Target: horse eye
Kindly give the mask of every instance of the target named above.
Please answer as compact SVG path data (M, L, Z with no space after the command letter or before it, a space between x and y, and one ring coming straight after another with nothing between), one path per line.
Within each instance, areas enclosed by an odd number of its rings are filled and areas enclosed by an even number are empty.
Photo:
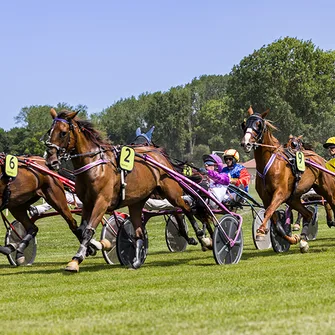
M67 132L60 132L60 138L64 138L67 134Z

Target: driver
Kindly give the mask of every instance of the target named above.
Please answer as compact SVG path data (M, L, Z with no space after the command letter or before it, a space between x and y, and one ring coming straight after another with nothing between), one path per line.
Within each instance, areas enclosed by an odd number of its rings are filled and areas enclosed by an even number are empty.
M331 157L331 159L327 161L326 166L327 169L333 172L335 172L335 137L331 137L327 139L326 143L323 144L323 147L327 149L328 149L329 154Z
M227 173L230 177L230 183L236 185L234 186L241 187L244 191L248 192L250 180L251 177L249 173L246 168L242 165L238 164L239 160L239 154L237 150L233 149L227 149L226 151L225 149L223 156L225 164L226 162L226 167L222 168L222 173Z

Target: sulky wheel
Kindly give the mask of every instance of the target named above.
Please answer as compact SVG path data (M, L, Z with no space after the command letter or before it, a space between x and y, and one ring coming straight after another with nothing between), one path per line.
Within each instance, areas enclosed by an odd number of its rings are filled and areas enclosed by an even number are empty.
M270 234L266 234L264 240L259 240L261 241L256 240L257 229L260 227L263 221L265 213L265 209L260 209L255 211L254 219L252 225L252 231L253 241L256 248L256 249L261 250L267 249L271 248L271 241ZM270 221L268 221L267 225L268 230L270 226Z
M18 245L26 234L26 231L23 225L19 221L15 220L12 223L9 229L6 234L5 239L5 245L11 244L15 247L18 247ZM28 246L24 249L25 262L21 265L32 265L35 259L37 250L37 245L36 236L30 240ZM7 256L8 260L11 265L17 266L16 257L16 250Z
M306 236L308 240L315 240L317 236L318 232L318 209L317 205L308 205L306 208L312 212L313 214L312 220L309 222L308 227L307 236Z
M102 249L102 253L105 260L107 264L118 264L119 260L117 254L116 246L117 234L119 229L117 223L116 223L114 215L111 215L103 226L101 233L101 240L108 240L110 243L111 248L107 250ZM117 219L120 224L124 222L125 219L121 216L117 214Z
M281 236L279 235L275 224L271 223L270 228L270 235L271 239L272 247L275 252L280 253L287 252L290 248L290 243L285 239ZM276 214L277 212L278 220L277 224L280 224L283 228L286 234L290 236L291 236L291 225L286 223L285 210L281 209L280 209L275 212Z
M238 220L234 216L227 214L220 219L219 224L215 228L213 236L213 252L216 263L220 265L225 264L233 264L238 263L242 255L243 247L243 237L242 230L240 230L238 237L234 246L230 246L228 238L234 239L236 235L238 230L239 224Z
M136 254L136 247L135 232L132 224L130 219L126 219L119 229L116 242L117 244L117 254L119 261L121 264L129 267L133 267L134 262ZM145 226L143 226L144 243L143 247L141 251L141 264L144 263L147 255L148 247L148 237L147 232Z
M184 237L180 235L180 233L177 221L174 215L170 214L172 215L166 215L165 218L166 223L165 230L165 238L168 249L172 252L181 252L185 251L186 248L188 243ZM185 216L183 214L183 222L186 232L188 232L188 227L185 220Z

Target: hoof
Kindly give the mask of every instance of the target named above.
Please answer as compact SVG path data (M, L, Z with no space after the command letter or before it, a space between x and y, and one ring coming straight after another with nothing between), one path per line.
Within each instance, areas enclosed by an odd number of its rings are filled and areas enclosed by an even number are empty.
M309 246L307 242L308 241L302 240L300 242L300 252L303 253L307 253L309 249Z
M17 266L20 266L24 264L25 262L25 258L24 254L20 254L19 257L17 253L17 257L16 260Z
M255 236L256 241L264 241L266 238L267 233L268 235L269 230L267 229L262 229L260 226L260 228L256 230L256 238Z
M300 225L298 224L294 224L292 228L292 231L300 231Z
M265 241L266 237L266 234L261 233L257 233L255 238L257 242L258 241Z
M211 238L205 237L201 238L200 237L200 241L202 245L203 246L209 249L212 248L212 242Z
M110 251L113 247L111 243L108 239L103 239L100 241L101 247L102 245L102 250L109 251Z
M199 243L193 238L189 238L188 240L188 244L191 245L196 245Z
M204 252L208 250L209 250L206 246L202 246L202 251L204 251Z
M327 224L329 228L335 227L335 222L333 221L327 221Z
M132 265L132 269L136 269L135 270L140 268L142 264L141 263L140 261L135 261Z
M67 265L65 269L65 271L78 273L79 271L79 266L78 261L74 260L70 261Z

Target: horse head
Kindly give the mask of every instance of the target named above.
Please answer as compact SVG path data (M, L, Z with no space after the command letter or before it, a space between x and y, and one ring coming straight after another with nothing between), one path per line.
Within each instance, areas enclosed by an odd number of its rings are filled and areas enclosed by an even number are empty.
M251 105L248 110L249 117L242 123L242 128L244 132L244 135L241 141L241 145L246 153L249 153L256 144L261 142L267 124L265 120L266 117L270 110L268 110L261 114L254 113Z
M44 144L47 146L46 155L46 163L48 167L54 170L58 170L60 166L60 159L67 153L74 149L74 143L75 141L74 136L71 135L76 127L75 118L78 112L61 111L57 116L56 111L52 108L50 112L53 119L52 125L48 133L48 137Z
M283 147L285 147L294 151L301 150L303 150L303 147L302 136L298 136L298 137L291 135L290 134L288 143Z
M297 137L293 135L290 135L287 144L286 143L284 147L285 147L293 151L312 150L313 150L313 146L311 144L307 143L306 143L302 140L303 136L301 135Z

